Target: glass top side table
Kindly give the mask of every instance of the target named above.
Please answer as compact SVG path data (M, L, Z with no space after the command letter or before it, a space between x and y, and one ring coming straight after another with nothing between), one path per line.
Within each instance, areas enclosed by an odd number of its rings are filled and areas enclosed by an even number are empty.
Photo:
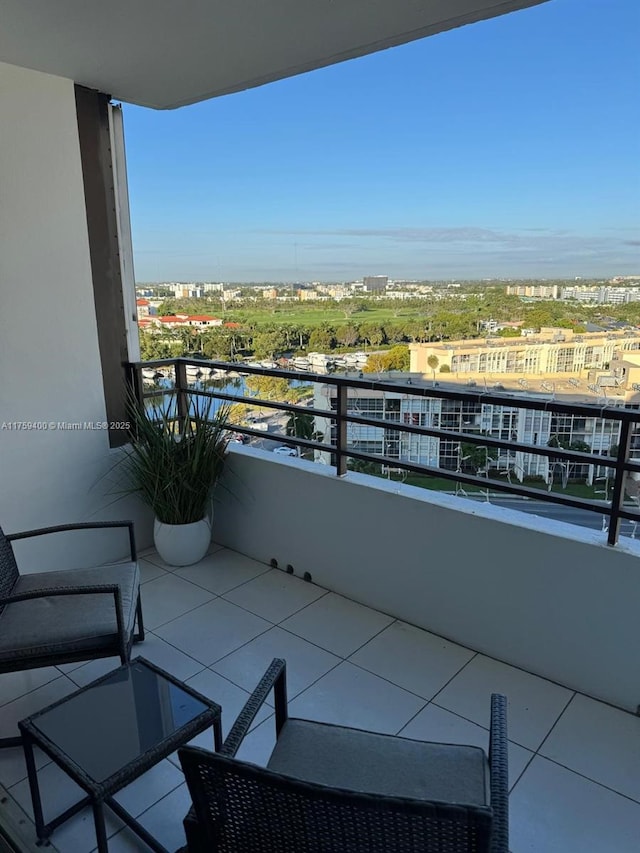
M157 853L167 852L112 796L201 732L212 726L216 751L222 744L221 709L219 705L186 686L177 679L143 658L137 658L19 723L22 736L38 839L43 842L60 825L87 805L93 809L98 851L104 853L108 850L104 817L104 804L108 806ZM48 823L44 823L43 812L33 751L34 746L41 747L88 795Z

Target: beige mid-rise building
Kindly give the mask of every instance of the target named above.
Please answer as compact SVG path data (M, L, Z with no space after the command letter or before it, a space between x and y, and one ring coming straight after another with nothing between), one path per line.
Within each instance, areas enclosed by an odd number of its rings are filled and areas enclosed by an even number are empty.
M542 328L540 333L513 338L471 339L436 343L410 344L411 361L409 366L412 372L428 374L440 371L470 374L521 374L538 375L564 373L580 374L583 370L608 369L610 362L624 353L640 349L640 332L587 333L577 334L572 329L556 328Z

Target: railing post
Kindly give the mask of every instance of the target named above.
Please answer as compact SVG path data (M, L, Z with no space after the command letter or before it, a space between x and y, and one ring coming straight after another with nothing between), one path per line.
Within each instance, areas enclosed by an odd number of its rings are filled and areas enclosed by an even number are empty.
M347 385L341 383L337 386L336 409L336 472L339 477L347 473L347 457L345 453L347 446Z
M612 496L611 512L608 536L608 544L612 546L617 543L619 533L620 519L619 512L623 507L625 491L625 481L628 473L624 468L624 464L628 460L631 441L631 421L624 419L621 423L620 437L614 472L614 482Z
M136 400L139 405L143 405L143 394L142 369L140 366L136 366L132 364L128 364L126 368L127 382L130 395Z
M181 360L176 360L175 365L175 382L177 411L176 411L180 432L183 429L187 418L189 409L188 396L188 384L186 370L186 364Z
M145 406L144 393L144 386L142 378L142 368L138 365L128 364L126 369L127 391L127 398L126 402L129 425L129 434L134 436L136 435L135 418L132 419L133 413L128 411L129 406L134 405L144 411Z

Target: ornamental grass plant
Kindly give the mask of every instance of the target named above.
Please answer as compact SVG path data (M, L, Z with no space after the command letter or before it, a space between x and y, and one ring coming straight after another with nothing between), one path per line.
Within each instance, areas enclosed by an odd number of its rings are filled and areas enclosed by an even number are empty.
M223 473L228 440L229 406L224 404L213 412L212 399L200 406L190 396L187 415L183 418L177 417L173 398L143 408L136 400L130 400L131 442L122 461L128 482L126 492L138 494L144 502L152 508L158 521L173 525L189 524L202 520L206 515L212 500L213 492Z

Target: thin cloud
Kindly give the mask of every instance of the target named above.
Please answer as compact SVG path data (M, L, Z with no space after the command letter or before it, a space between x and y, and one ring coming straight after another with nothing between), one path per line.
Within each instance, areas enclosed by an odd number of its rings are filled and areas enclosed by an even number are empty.
M523 233L471 226L455 227L423 227L401 227L320 229L312 230L261 230L260 233L278 235L286 234L293 238L297 236L318 237L337 237L384 240L400 244L407 243L418 244L422 243L431 245L466 244L475 251L481 246L502 245L515 247L549 245L550 240L555 245L569 244L586 246L599 239L592 236L575 235L565 230L536 228L524 229ZM599 238L606 241L613 238Z
M210 278L214 269L216 278L235 281L248 280L350 280L367 274L384 273L393 278L510 278L544 276L606 276L637 273L639 240L622 238L631 236L628 232L603 229L594 234L575 233L568 230L536 227L515 230L473 226L450 227L384 226L284 230L248 229L235 235L243 260L236 261L237 251L229 246L176 252L174 257L175 277ZM157 254L159 258L173 251L166 244L152 249L148 244L136 252L140 262L138 272L149 280L150 276L142 271L148 264L149 255Z
M512 240L516 235L484 228L472 227L433 227L429 228L407 227L387 227L383 228L349 228L281 231L277 230L260 230L260 233L326 237L349 237L382 238L405 242L502 242Z

